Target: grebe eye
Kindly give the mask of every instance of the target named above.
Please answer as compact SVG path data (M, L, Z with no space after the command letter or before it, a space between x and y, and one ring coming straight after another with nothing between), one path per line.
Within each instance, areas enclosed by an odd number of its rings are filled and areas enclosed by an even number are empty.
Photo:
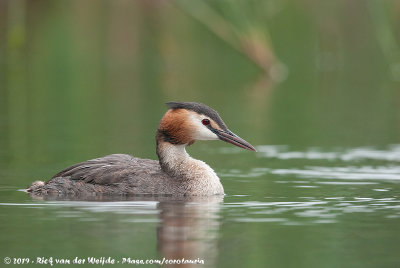
M203 119L202 122L202 124L206 126L210 124L210 120L208 119Z

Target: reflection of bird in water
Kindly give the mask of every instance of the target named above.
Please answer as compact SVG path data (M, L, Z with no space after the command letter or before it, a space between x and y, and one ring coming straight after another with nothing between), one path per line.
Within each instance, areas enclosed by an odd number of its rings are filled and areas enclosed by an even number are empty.
M161 256L169 260L178 260L182 263L171 263L165 267L198 267L190 261L204 261L205 267L215 267L218 255L218 234L220 226L219 214L220 210L220 205L223 199L222 194L210 197L193 197L184 201L163 201L158 204L160 224L157 229L157 247ZM188 261L185 264L184 260Z
M34 195L56 194L61 195L90 195L95 193L110 194L160 194L183 195L206 195L225 194L219 179L211 167L202 161L191 158L186 152L185 147L192 144L197 140L221 140L245 149L255 151L253 146L230 131L216 111L203 104L190 102L170 102L166 104L169 109L162 118L156 133L158 162L154 160L136 158L125 154L114 154L73 165L56 174L52 179L46 182L36 181L26 190Z
M52 202L53 206L46 206L54 212L56 217L65 217L67 211L71 211L74 215L101 221L108 219L106 224L97 225L93 229L90 224L86 229L87 235L95 237L106 237L110 231L114 234L117 228L119 234L124 234L125 241L132 241L124 246L124 252L130 252L134 255L138 243L144 243L146 250L155 249L155 242L159 257L160 262L165 257L164 267L216 267L219 252L218 246L221 221L220 213L224 195L202 196L167 196L163 195L157 196L121 195L117 196L106 195L88 196L63 196L48 195L37 197ZM111 246L121 251L121 240L110 240ZM138 230L146 235L137 235ZM154 256L153 251L145 256ZM110 230L110 226L119 226ZM89 200L91 202L76 202ZM197 263L205 265L192 265ZM81 214L75 214L80 210ZM157 225L153 224L156 219Z

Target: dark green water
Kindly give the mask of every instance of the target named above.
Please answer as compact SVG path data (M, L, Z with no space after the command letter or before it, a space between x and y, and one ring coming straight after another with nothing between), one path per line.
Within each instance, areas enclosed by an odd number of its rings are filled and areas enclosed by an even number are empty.
M124 257L133 260L191 259L204 261L202 267L400 267L400 59L399 4L395 1L276 1L204 1L205 5L187 1L3 1L0 7L0 266L12 267L3 263L6 257L29 260L29 267L40 257L67 260L108 257L122 263ZM113 153L128 153L139 157L156 159L154 132L165 109L164 103L172 100L196 101L205 103L218 111L230 129L257 147L257 153L242 150L219 141L197 142L187 150L191 155L208 163L219 175L227 195L222 198L179 200L167 198L149 198L74 200L37 200L20 191L36 180L46 180L61 169L77 162Z

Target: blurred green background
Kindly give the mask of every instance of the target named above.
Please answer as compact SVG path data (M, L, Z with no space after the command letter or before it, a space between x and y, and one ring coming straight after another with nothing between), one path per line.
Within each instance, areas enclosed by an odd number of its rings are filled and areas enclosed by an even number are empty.
M129 152L146 157L155 158L153 135L159 119L165 110L163 103L170 100L199 101L217 109L231 128L255 144L288 144L296 146L335 146L384 145L399 142L400 122L400 26L400 1L319 1L315 0L217 1L98 1L0 0L0 148L3 161L39 161L60 160L78 155L80 159L111 152Z
M67 165L112 153L128 153L141 157L155 159L155 131L162 114L166 111L165 102L173 100L202 102L218 110L230 129L254 145L287 145L289 151L340 151L367 146L378 150L400 142L400 1L354 0L238 0L204 1L184 0L167 1L101 0L0 0L0 193L5 206L1 209L3 253L17 257L41 254L93 254L130 254L145 249L143 257L154 256L157 223L131 225L111 213L97 214L83 210L82 215L98 215L99 220L85 222L59 214L80 211L69 204L49 210L12 207L34 202L29 196L16 191L38 179L45 180ZM209 221L221 223L218 244L224 266L239 265L250 266L285 263L292 267L339 267L350 263L351 267L390 267L398 261L398 202L398 196L397 158L387 160L368 158L352 161L317 159L285 160L233 149L223 142L198 142L188 149L192 155L209 163L221 177L227 193L224 203L235 202L248 204L243 211L222 206L222 212ZM327 227L322 223L300 227L269 224L265 222L235 222L235 216L242 215L248 221L259 215L267 217L273 208L267 204L259 214L252 214L256 205L267 201L286 202L340 198L344 203L328 201L321 209L328 208L337 214L336 205L346 207L358 197L373 198L368 208L373 212L363 214L338 212L344 215ZM332 167L327 173L343 167L360 167L359 184L343 184L340 175L337 185L318 186L332 178L300 178L309 188L291 188L290 182L299 180L299 176L282 177L266 170L308 169L306 165ZM363 173L366 167L372 175L377 172L392 174L393 181L376 180L369 184ZM303 222L297 211L287 216L279 206L273 216L293 219L289 223ZM388 200L386 213L373 210L380 199ZM397 155L398 147L384 151ZM93 233L91 240L83 236ZM30 246L18 252L22 245Z

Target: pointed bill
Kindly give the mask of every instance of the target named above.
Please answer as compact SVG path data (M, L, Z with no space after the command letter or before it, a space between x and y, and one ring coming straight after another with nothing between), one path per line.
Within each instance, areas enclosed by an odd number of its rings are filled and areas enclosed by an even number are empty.
M256 151L256 149L249 143L235 134L230 131L222 131L218 130L213 132L218 136L220 140L227 142L239 147L252 151Z

